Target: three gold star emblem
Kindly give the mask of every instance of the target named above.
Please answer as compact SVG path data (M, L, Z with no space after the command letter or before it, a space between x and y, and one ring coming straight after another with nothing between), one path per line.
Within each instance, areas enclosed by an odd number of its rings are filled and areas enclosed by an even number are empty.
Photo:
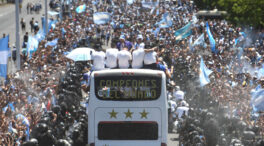
M116 116L118 113L119 112L115 112L113 108L112 111L113 112L107 112L110 114L110 118L116 118Z
M145 111L145 110L144 108L143 112L140 112L141 116L141 120L142 119L144 118L147 119L147 114L149 113Z
M133 112L130 112L129 108L128 111L123 113L126 115L126 120L128 118L132 118L132 116Z

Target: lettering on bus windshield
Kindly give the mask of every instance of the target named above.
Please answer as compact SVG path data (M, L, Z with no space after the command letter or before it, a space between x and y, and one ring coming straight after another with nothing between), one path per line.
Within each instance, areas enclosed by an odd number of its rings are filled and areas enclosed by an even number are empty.
M161 77L157 76L108 76L104 77L95 77L95 93L97 97L98 98L102 100L152 100L156 99L160 96L161 92Z

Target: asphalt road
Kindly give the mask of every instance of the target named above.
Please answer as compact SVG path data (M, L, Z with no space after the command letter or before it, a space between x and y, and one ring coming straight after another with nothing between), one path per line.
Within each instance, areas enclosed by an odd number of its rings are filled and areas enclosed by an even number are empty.
M30 25L29 23L33 16L35 21L36 19L39 23L40 29L41 27L41 17L44 13L45 7L44 2L46 1L42 0L23 0L21 12L19 17L19 21L20 23L21 18L24 18L26 23L26 31L24 32L22 32L21 25L19 24L20 36L20 50L21 49L23 41L23 37L25 33L25 32L29 32L29 35L33 35L30 30ZM15 44L16 40L16 29L15 4L3 4L5 5L0 5L0 37L1 39L4 32L7 36L9 34L10 41L9 42L9 46L11 50ZM34 4L36 3L40 3L42 4L42 8L38 14L34 12L31 14L27 14L27 3L29 3L30 2ZM8 73L14 73L16 70L15 63L10 59L9 58L8 69Z
M179 134L175 134L169 133L168 136L168 146L179 146L178 135Z

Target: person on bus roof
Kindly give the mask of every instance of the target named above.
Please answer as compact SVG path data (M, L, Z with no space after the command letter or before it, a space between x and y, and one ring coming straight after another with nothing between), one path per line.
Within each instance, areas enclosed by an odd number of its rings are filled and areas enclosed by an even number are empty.
M125 39L125 35L121 35L119 39L121 40L117 43L117 46L116 46L119 51L123 50L123 48L127 48L128 50L129 51L132 47L132 43L130 41L126 41Z
M117 61L118 49L112 48L108 49L106 51L106 58L105 63L107 68L117 68Z
M118 62L119 68L124 69L126 69L130 67L130 62L132 58L131 54L128 50L128 48L123 48L123 50L119 51L117 55Z
M102 51L97 51L93 52L92 56L93 70L97 71L98 70L103 70L105 67L105 53Z

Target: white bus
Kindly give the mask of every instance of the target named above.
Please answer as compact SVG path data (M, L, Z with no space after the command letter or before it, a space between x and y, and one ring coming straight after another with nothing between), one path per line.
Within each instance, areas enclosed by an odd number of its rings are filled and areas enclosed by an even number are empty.
M110 70L96 71L91 74L90 94L88 112L88 140L89 146L167 146L168 121L166 83L166 77L163 71L143 69L112 69Z

